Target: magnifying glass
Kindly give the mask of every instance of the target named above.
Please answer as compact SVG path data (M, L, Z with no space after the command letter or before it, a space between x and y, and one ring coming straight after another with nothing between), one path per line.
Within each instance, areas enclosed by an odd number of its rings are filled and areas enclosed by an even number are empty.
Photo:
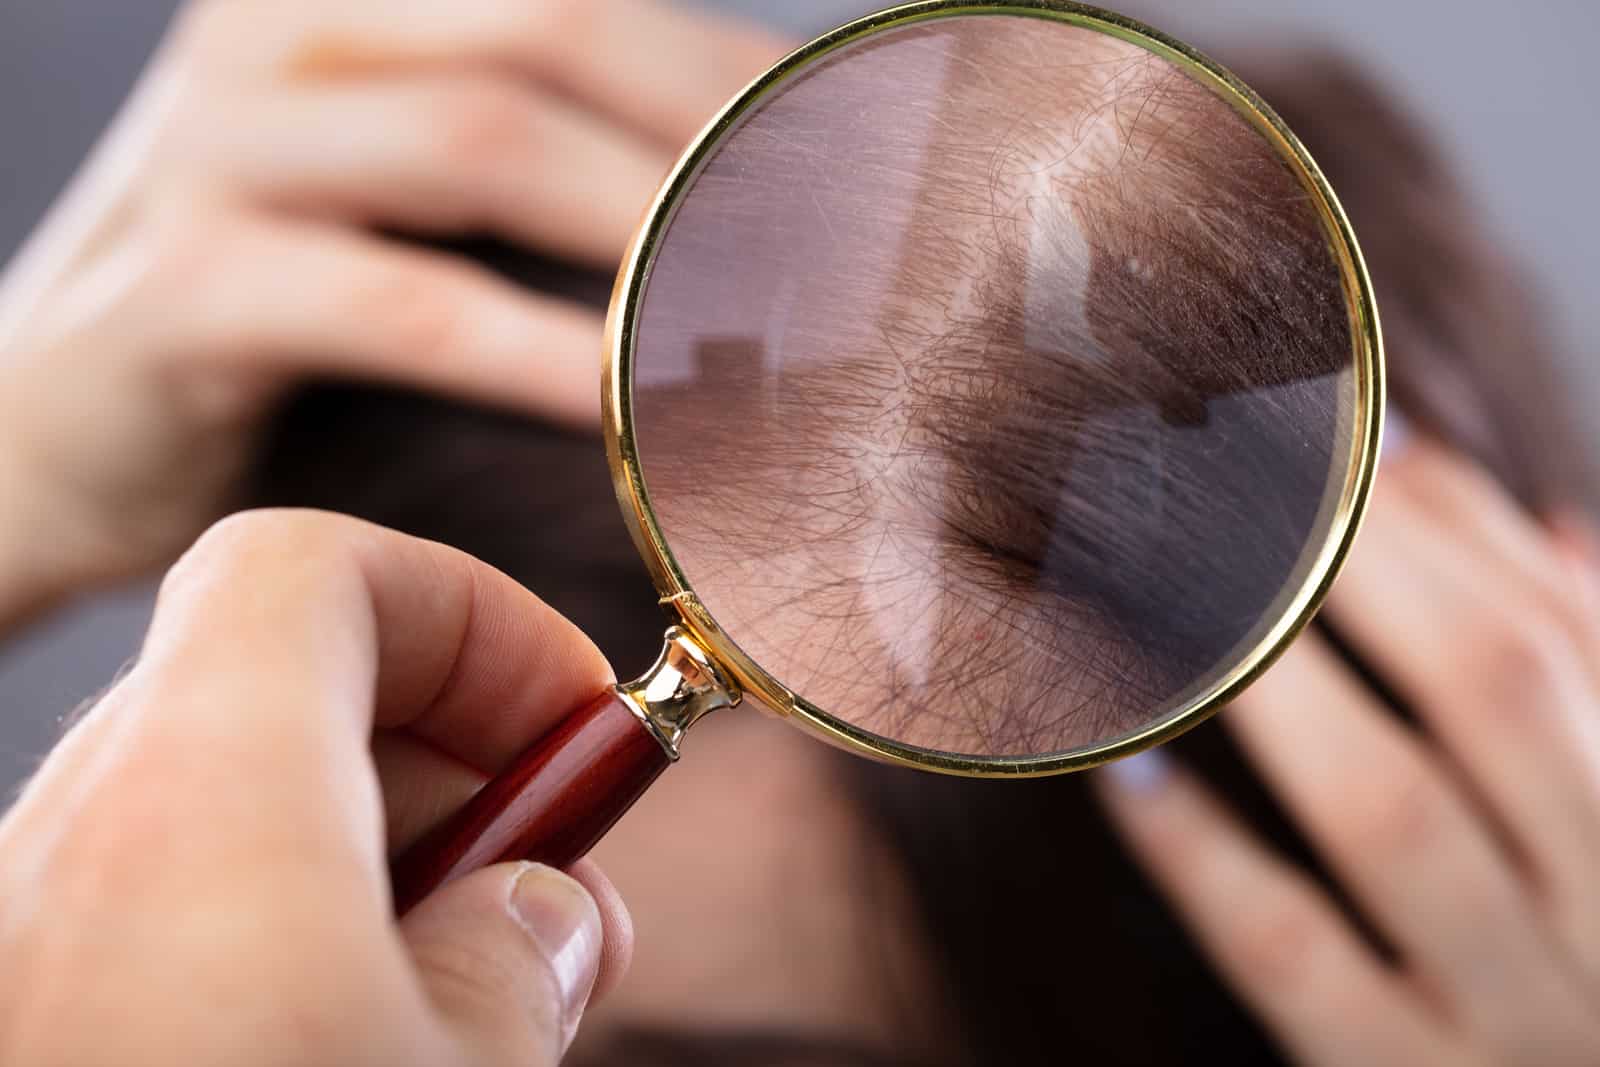
M1371 287L1347 219L1314 162L1267 106L1228 72L1181 43L1115 14L1067 3L922 0L849 23L787 56L731 103L679 160L626 257L610 311L604 385L607 447L620 504L670 621L664 652L650 671L571 716L394 865L401 911L450 878L499 860L529 858L563 867L583 855L673 760L692 725L709 712L749 704L868 757L943 773L1000 778L1071 772L1143 750L1198 724L1261 673L1315 612L1355 534L1373 473L1382 414L1382 351Z

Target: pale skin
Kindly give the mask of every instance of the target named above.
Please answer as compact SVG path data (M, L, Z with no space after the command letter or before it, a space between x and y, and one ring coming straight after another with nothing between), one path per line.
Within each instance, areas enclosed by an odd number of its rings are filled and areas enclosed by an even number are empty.
M199 0L185 9L102 146L0 281L0 489L28 507L8 509L0 539L0 624L46 608L77 588L168 564L221 514L279 397L310 376L367 378L423 387L589 426L597 420L601 314L511 286L470 263L374 236L373 228L435 234L486 230L582 264L613 267L671 160L721 105L783 50L781 44L747 28L642 0L474 0L396 5L365 0L280 4L265 0Z
M1256 842L1193 776L1166 764L1097 778L1112 817L1228 980L1300 1062L1311 1064L1582 1064L1600 1047L1600 911L1593 899L1600 848L1600 557L1588 525L1566 518L1541 526L1516 507L1485 474L1435 444L1418 440L1385 463L1365 530L1326 609L1331 620L1417 710L1426 734L1408 730L1382 710L1320 637L1304 635L1269 673L1225 712L1222 719L1361 909L1400 953L1386 965L1306 876Z
M283 388L316 373L416 384L582 423L593 422L600 324L593 314L507 288L471 267L371 237L372 225L438 232L485 228L591 264L612 264L673 152L781 46L751 32L625 0L280 4L217 0L183 18L107 147L0 285L0 499L27 502L0 515L0 620L11 626L73 592L170 562L219 514ZM0 828L0 1059L9 1062L555 1062L591 992L615 986L632 944L626 913L598 869L495 868L457 884L397 925L389 913L383 861L612 675L589 643L530 594L459 553L323 514L269 513L225 522L170 573L141 663L68 735ZM1600 844L1600 557L1581 524L1533 522L1460 458L1421 440L1386 464L1369 523L1328 610L1357 646L1415 704L1429 735L1407 733L1379 713L1314 639L1305 639L1223 718L1401 959L1382 964L1302 875L1261 849L1193 780L1176 771L1100 778L1111 813L1232 985L1297 1061L1314 1064L1565 1064L1600 1046L1600 912L1591 901ZM912 1030L875 992L888 977L936 1016L911 923L868 908L858 853L871 839L847 804L797 802L838 793L811 741L777 723L738 714L704 727L681 763L599 852L640 922L633 976L593 1011L589 1030L637 1022L693 1027L791 1026L896 1049ZM863 931L887 929L892 950L865 963ZM469 601L501 625L462 630ZM783 775L730 776L727 766L783 766ZM510 905L520 887L536 906L521 916Z
M441 889L397 924L390 905L386 853L417 838L464 783L495 769L610 680L609 666L574 627L508 578L459 552L337 516L302 511L238 515L211 530L166 577L139 664L69 733L0 825L0 1060L41 1065L104 1063L555 1064L568 1044L592 990L609 988L626 967L631 938L627 913L599 869L585 863L568 875L526 863L487 868Z

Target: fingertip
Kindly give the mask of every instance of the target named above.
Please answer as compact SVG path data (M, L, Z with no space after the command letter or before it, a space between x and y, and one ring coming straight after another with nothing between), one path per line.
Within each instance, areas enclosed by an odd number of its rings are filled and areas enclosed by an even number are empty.
M1144 851L1192 828L1207 806L1208 799L1202 786L1171 753L1159 747L1108 765L1093 775L1097 794L1113 821Z
M1409 451L1415 440L1414 433L1408 419L1392 404L1386 408L1384 415L1384 425L1380 442L1380 464L1391 466Z
M1160 748L1152 748L1143 752L1107 765L1103 771L1108 785L1118 793L1129 797L1148 796L1161 790L1170 784L1174 768L1172 758Z
M564 1013L564 1046L569 1043L593 993L601 964L603 939L602 921L598 906L588 889L569 875L550 867L531 863L518 866L508 899L509 910L547 963L555 978Z
M1138 844L1171 819L1165 814L1174 803L1173 796L1181 788L1179 767L1171 755L1159 749L1149 750L1110 764L1093 773L1091 779L1096 794L1111 821Z
M598 909L603 933L599 967L591 1000L607 996L621 983L630 967L634 944L634 928L630 913L620 893L596 862L590 859L581 859L568 870L568 874L590 893Z

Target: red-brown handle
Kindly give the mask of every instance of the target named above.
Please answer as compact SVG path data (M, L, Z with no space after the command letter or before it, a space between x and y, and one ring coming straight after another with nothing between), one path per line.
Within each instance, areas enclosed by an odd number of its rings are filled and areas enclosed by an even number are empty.
M662 744L613 689L564 721L486 785L455 815L406 851L394 863L391 871L397 913L403 915L435 888L483 866L510 860L532 860L563 869L587 853L671 762Z

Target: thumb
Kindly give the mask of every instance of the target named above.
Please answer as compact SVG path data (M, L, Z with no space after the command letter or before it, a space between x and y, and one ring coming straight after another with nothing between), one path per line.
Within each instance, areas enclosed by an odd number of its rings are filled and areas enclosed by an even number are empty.
M577 881L547 866L525 863L490 866L447 885L422 902L402 920L401 929L424 987L456 1038L480 1064L556 1064L569 1046L596 980L602 950L602 922L594 899Z

